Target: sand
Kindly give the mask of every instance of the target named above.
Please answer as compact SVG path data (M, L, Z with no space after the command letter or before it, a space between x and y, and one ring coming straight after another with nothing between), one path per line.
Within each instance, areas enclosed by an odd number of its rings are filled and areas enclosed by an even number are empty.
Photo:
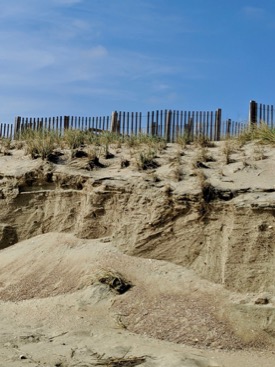
M230 155L226 154L227 143L217 143L214 147L204 148L193 145L185 147L173 143L156 152L156 167L142 170L139 163L140 147L132 148L112 146L110 150L115 156L111 159L99 158L104 167L87 170L88 158L72 158L67 150L56 163L32 159L19 149L10 149L10 155L0 155L0 187L2 198L2 208L0 212L0 244L2 249L0 259L0 366L129 366L217 366L274 366L275 305L274 271L274 168L275 148L250 143L244 146L230 141ZM123 281L130 285L121 295L116 285ZM125 168L121 162L126 160L131 164Z

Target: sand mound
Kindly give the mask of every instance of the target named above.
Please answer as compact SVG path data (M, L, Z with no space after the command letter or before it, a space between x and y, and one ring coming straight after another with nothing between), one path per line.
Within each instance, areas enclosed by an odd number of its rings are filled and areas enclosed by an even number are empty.
M71 234L47 233L22 242L2 251L0 262L0 280L1 284L0 297L3 301L18 301L50 297L79 291L101 286L101 293L93 293L95 303L104 296L111 301L110 310L117 324L133 332L172 342L197 346L241 349L248 345L255 345L255 338L247 338L243 333L238 333L236 327L230 318L225 317L225 305L228 300L228 294L219 286L200 279L191 271L178 266L162 261L130 257L120 252L103 240L88 240L78 239ZM120 283L120 279L125 279L131 286L122 292L117 292L115 282ZM267 342L266 338L256 345L261 345Z

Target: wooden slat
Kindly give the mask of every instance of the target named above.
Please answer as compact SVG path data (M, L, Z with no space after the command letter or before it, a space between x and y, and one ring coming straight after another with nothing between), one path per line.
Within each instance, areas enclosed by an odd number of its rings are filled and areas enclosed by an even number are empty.
M106 121L106 130L109 130L109 124L110 118L111 117L107 116Z
M134 133L137 137L138 134L139 128L139 114L137 111L135 114L135 120Z
M183 112L178 110L177 113L178 113L177 118L177 134L176 138L178 139L178 138L181 134L181 128L182 124L181 117L181 112Z
M139 121L138 134L141 134L142 130L142 114L140 111L139 116Z
M154 131L153 127L154 123L154 111L151 111L150 127L150 135L153 135Z
M263 122L262 121L262 104L260 104L259 107L259 123Z
M121 131L121 132L124 136L125 133L126 121L126 113L127 112L123 111L122 116Z
M150 127L149 128L150 124L150 112L147 112L147 120L146 131L147 135L149 135Z
M134 112L131 112L131 134L133 134L134 130Z
M207 133L206 134L209 139L211 139L210 136L210 115L208 110L206 113L206 129Z
M164 119L164 112L162 109L160 112L160 123L159 134L162 138L164 135L163 130L164 122L163 117Z

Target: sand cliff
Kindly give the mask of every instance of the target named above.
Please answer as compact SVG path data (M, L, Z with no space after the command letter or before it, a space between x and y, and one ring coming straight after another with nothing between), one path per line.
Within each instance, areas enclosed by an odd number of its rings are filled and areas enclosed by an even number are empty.
M243 146L235 142L222 142L207 148L191 145L170 144L154 153L154 165L143 170L140 164L140 148L148 153L148 148L111 147L112 159L100 158L102 167L91 167L88 157L72 158L70 152L63 150L55 161L32 159L21 150L11 149L9 155L0 155L0 241L1 253L0 288L2 333L0 351L5 366L21 366L24 362L31 366L91 366L95 365L126 366L229 366L236 356L241 366L246 366L239 351L249 350L253 358L247 362L251 367L264 350L265 366L274 365L275 359L271 352L274 346L275 324L274 251L275 175L274 165L275 149L250 143ZM103 273L121 276L132 285L125 293L119 294L108 284L100 282Z

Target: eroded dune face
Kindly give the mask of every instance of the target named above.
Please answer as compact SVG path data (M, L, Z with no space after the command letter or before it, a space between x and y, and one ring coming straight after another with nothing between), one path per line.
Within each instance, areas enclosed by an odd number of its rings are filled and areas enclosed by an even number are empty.
M192 146L183 148L173 143L164 150L158 152L157 163L154 169L142 170L136 164L136 156L128 149L115 150L115 157L102 168L87 170L86 158L68 159L55 163L29 159L18 152L9 157L0 157L2 171L0 182L2 207L0 213L0 244L1 248L0 267L0 297L2 301L26 311L27 303L32 311L27 314L30 324L41 325L45 336L53 329L63 330L63 322L76 333L85 330L85 340L90 340L84 326L87 321L102 337L101 328L107 333L120 332L127 338L132 333L143 340L149 337L178 344L214 348L238 349L251 347L264 348L274 346L274 257L273 158L275 152L269 148L263 161L252 157L253 145L233 150L230 162L225 162L223 146L215 146L206 152ZM106 282L99 282L104 274L114 275L113 284L121 282L114 277L118 274L131 285L124 294L119 294ZM205 361L193 362L186 357L185 365L204 366ZM161 356L157 362L139 360L147 366L160 365ZM122 158L130 163L125 167L121 164ZM68 365L73 367L73 362L66 359ZM17 315L16 322L23 326ZM99 345L94 353L100 353Z
M275 294L274 281L274 178L274 149L266 148L265 159L258 160L254 153L255 147L250 145L233 150L229 164L225 164L224 146L209 148L207 152L193 146L184 149L173 143L158 153L158 167L153 170L141 170L136 168L136 156L128 149L120 149L113 159L103 161L105 167L87 171L87 158L68 159L56 164L39 160L30 160L18 152L13 156L1 157L0 187L2 207L0 213L0 247L4 248L18 242L36 235L55 231L75 234L79 238L94 238L110 237L112 243L126 254L169 261L192 269L202 277L224 286L233 291L244 292L267 292L271 296ZM122 168L122 160L129 157L129 166Z

